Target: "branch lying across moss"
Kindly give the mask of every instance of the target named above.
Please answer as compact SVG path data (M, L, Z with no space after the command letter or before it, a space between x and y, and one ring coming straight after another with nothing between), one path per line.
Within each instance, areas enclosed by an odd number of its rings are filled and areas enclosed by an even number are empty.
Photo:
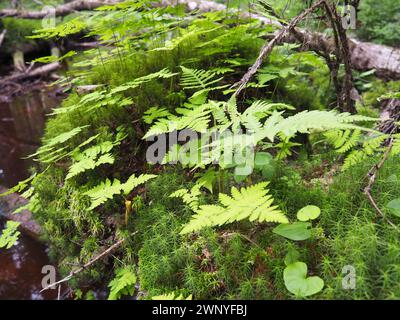
M51 7L38 11L27 11L15 9L6 9L0 10L0 17L14 17L28 19L40 19L44 18L50 14L54 14L59 17L68 15L76 11L88 10L92 10L104 5L114 4L122 1L120 0L76 0L69 3L63 4L58 6L53 9Z

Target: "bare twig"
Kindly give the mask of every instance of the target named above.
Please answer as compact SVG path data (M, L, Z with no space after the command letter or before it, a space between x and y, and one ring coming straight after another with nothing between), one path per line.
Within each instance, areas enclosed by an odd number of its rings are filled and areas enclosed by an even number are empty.
M42 292L49 289L68 281L72 278L77 274L83 271L88 268L96 262L102 258L108 255L114 250L122 244L126 239L124 238L118 241L107 249L79 268L75 270L72 270L69 275L62 279L49 285L41 290L40 292ZM135 232L130 235L132 236L134 235L138 232Z
M321 0L310 7L304 11L299 15L293 19L292 19L290 23L282 28L275 36L274 38L263 46L260 52L258 57L253 65L249 69L239 82L235 83L232 87L237 87L237 88L234 94L236 96L241 92L251 78L257 71L261 65L262 61L269 55L275 45L281 42L283 38L295 28L298 23L304 19L307 15L311 13L317 8L321 6L326 0Z
M376 175L387 159L393 146L394 139L392 135L395 132L396 126L392 131L389 138L389 142L385 152L381 160L370 169L367 175L368 179L368 183L366 187L365 187L363 191L366 196L373 207L378 213L384 219L395 229L400 232L399 228L389 219L388 219L379 207L374 199L371 194L371 190L374 183L376 179Z

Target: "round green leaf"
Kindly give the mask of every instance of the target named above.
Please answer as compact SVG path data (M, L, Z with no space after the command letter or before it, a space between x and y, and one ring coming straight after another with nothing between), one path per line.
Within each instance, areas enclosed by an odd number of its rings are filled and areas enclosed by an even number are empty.
M273 159L272 155L270 153L264 152L257 152L255 156L255 160L254 167L259 170L262 170L264 166L268 165Z
M295 222L291 224L281 224L276 227L273 229L273 233L280 235L291 240L298 241L305 240L311 237L311 232L308 228L312 225L308 222Z
M288 265L284 270L284 282L286 287L290 292L299 297L306 297L317 293L322 290L324 286L324 282L321 278L317 276L307 277L307 265L302 262L296 262Z
M319 217L320 213L321 212L319 207L313 205L309 205L304 207L297 212L297 216L298 220L302 221L306 221L313 220Z
M388 203L386 207L389 209L390 213L399 217L400 217L400 198L398 198L393 200L392 200Z

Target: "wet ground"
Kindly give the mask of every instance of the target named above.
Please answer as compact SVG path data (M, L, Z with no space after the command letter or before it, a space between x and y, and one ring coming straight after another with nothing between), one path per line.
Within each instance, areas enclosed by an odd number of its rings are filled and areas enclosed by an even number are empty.
M60 102L60 98L55 95L54 91L45 90L41 88L40 90L33 90L26 94L18 96L7 102L0 102L0 185L9 187L14 185L19 181L29 176L28 170L32 163L23 158L36 150L40 142L47 113ZM0 299L56 299L58 295L57 290L51 290L41 293L43 275L42 270L43 266L50 264L45 246L26 234L22 234L17 243L10 249L0 249ZM6 221L1 216L2 207L0 203L0 235Z

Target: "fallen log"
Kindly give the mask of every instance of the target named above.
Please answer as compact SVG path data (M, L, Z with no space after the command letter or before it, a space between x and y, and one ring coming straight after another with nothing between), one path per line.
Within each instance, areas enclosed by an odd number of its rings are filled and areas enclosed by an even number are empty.
M114 4L122 1L120 0L74 0L74 1L54 7L46 6L43 10L31 11L16 9L6 9L0 10L0 18L5 17L14 17L26 19L41 19L53 14L58 17L65 16L69 14L76 12L74 11L92 10L104 5Z
M375 69L378 77L386 79L400 79L400 49L394 48L387 46L367 42L363 42L350 37L349 42L350 60L353 68L360 71L365 71ZM279 40L282 43L296 43L301 42L303 50L309 50L321 52L334 52L335 48L334 42L328 37L321 33L304 30L297 30L296 37L292 34L287 34ZM77 0L56 7L53 11L56 16L64 16L75 11L86 10L92 10L106 4L115 4L122 0ZM211 1L197 0L162 0L154 6L173 6L179 4L186 5L189 10L197 10L201 12L218 11L227 9L225 5ZM47 16L52 10L34 11L23 11L12 9L0 10L0 17L10 16L21 18L40 19ZM284 27L280 22L255 14L250 14L244 11L241 16L255 18L266 24L272 24L280 28Z
M350 59L353 69L360 71L367 71L372 69L376 69L376 75L381 78L395 80L400 79L400 49L382 45L366 42L362 42L353 38L348 38L349 46ZM280 39L280 43L301 43L301 50L312 50L310 51L333 53L335 52L335 44L333 40L321 33L297 29L296 36L292 33L288 33ZM190 10L197 9L202 12L226 10L226 6L212 1L192 0L162 0L162 5L177 5L175 3L186 4ZM242 16L247 17L251 17L259 20L266 24L272 24L280 28L284 27L279 21L243 11ZM274 36L280 31L278 29Z
M54 62L36 68L31 70L28 69L26 72L19 72L3 78L0 81L0 87L6 83L22 81L29 78L33 78L46 75L56 70L61 66L60 62Z

